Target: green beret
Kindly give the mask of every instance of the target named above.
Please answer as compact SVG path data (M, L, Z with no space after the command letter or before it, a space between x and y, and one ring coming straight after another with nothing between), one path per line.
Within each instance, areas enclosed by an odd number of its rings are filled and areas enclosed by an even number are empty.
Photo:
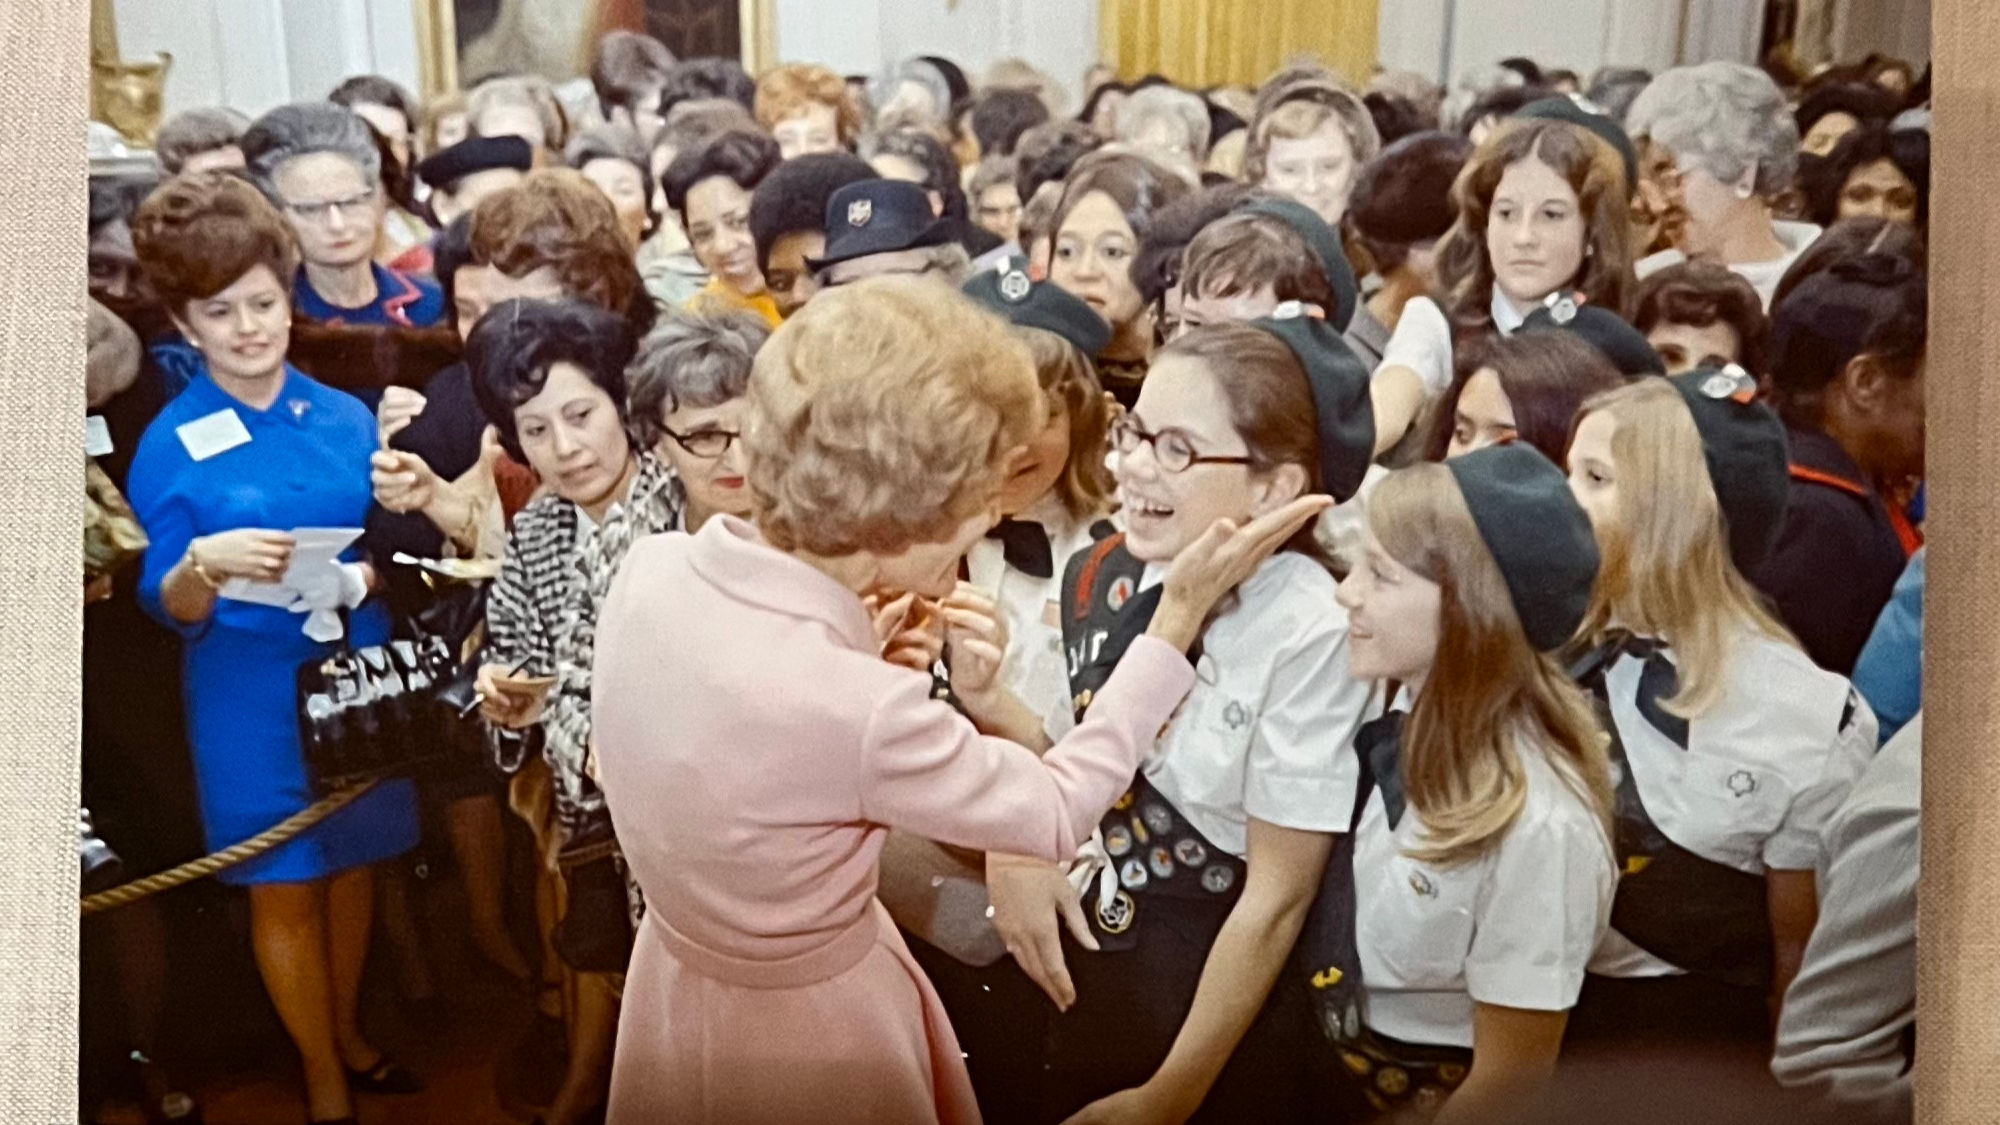
M1277 337L1292 351L1306 375L1315 410L1322 486L1338 502L1345 502L1357 492L1373 458L1375 431L1368 366L1356 356L1332 323L1310 314L1300 301L1286 301L1268 317L1247 322Z
M1026 258L1010 257L1001 260L995 269L981 270L961 287L965 294L1002 315L1015 325L1043 329L1064 338L1087 357L1094 357L1111 341L1111 327L1080 299L1051 282L1035 282L1030 278Z
M1628 379L1650 374L1665 375L1665 365L1646 337L1627 321L1609 309L1580 301L1568 293L1553 294L1523 320L1520 332L1567 330L1600 352Z
M1516 112L1516 117L1564 121L1584 128L1609 144L1620 156L1625 174L1628 196L1637 189L1637 152L1632 140L1618 122L1592 105L1569 95L1556 95L1535 101Z
M1346 257L1337 233L1313 210L1290 199L1264 198L1246 204L1238 209L1242 212L1265 215L1277 219L1293 229L1321 263L1335 298L1336 308L1324 310L1336 331L1345 332L1359 304L1359 287L1351 265Z
M1601 558L1588 517L1574 498L1564 472L1530 444L1514 442L1484 448L1443 462L1456 480L1480 536L1499 569L1527 638L1539 651L1554 651L1568 642L1584 620Z
M1747 572L1763 561L1777 541L1788 505L1790 482L1789 454L1785 427L1771 406L1756 398L1756 382L1742 367L1732 364L1725 367L1698 369L1669 379L1686 402L1702 441L1707 470L1724 519L1731 556L1739 570Z

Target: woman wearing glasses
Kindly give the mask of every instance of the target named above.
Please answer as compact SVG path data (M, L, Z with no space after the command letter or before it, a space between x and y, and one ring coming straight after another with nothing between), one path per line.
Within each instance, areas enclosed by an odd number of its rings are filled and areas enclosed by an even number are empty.
M749 517L750 507L740 435L744 403L754 357L770 333L760 319L744 312L679 313L664 319L641 344L628 372L631 420L641 440L671 468L683 494L682 521L677 530L696 532L715 514Z
M329 102L283 105L257 120L240 141L252 180L286 216L300 246L302 262L291 289L298 314L328 324L430 327L443 319L444 301L440 289L430 281L413 278L374 261L386 204L381 177L381 153L367 124L351 110Z
M1348 618L1335 602L1332 563L1308 524L1256 570L1209 618L1193 651L1197 681L1121 799L1099 824L1107 863L1088 883L1081 910L1069 883L1025 862L988 865L997 926L1018 959L1064 1009L1049 1038L1046 1109L1051 1120L1084 1110L1076 1120L1290 1121L1307 1115L1317 1096L1305 1052L1317 1039L1301 982L1281 973L1320 885L1335 834L1348 829L1358 780L1351 740L1380 704L1377 691L1348 674ZM1127 529L1069 561L1059 602L1076 716L1084 716L1158 599L1158 579L1216 520L1249 521L1306 494L1353 495L1372 458L1372 417L1365 369L1324 319L1295 316L1198 328L1165 347L1151 365L1134 409L1112 425L1117 491ZM1033 730L1005 724L1006 706L954 684L974 720L1029 745L1044 744L1073 717L1065 708ZM1066 947L1057 936L1065 920L1075 941Z

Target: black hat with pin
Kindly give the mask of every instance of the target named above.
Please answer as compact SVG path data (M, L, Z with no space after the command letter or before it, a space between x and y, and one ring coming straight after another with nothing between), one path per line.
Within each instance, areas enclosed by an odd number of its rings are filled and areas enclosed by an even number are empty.
M1246 322L1277 337L1292 351L1306 375L1315 410L1322 486L1337 502L1345 502L1357 493L1373 458L1375 428L1368 367L1353 352L1335 327L1300 301L1286 301L1269 316Z
M1540 651L1552 652L1568 642L1582 623L1599 570L1600 557L1589 519L1574 497L1564 472L1530 444L1514 442L1484 448L1443 462L1456 481L1479 534L1500 571L1527 639Z
M1648 340L1630 323L1609 309L1588 304L1567 293L1557 293L1549 297L1523 320L1519 332L1567 330L1598 350L1627 378L1666 374L1665 364Z
M1336 331L1345 332L1359 304L1359 286L1336 231L1310 208L1289 199L1261 198L1247 203L1238 208L1239 213L1261 214L1278 220L1291 228L1320 262L1335 298L1335 308L1324 310Z
M1032 281L1026 259L1017 256L1002 259L995 269L982 270L964 284L962 292L1007 318L1014 325L1046 330L1073 344L1084 356L1095 356L1110 342L1111 330L1108 324L1081 300L1053 283Z
M865 256L940 245L951 240L948 228L933 215L928 193L918 184L895 180L869 179L842 186L829 199L825 216L826 242L823 255L806 261L807 268L814 270Z
M1707 471L1726 525L1731 556L1739 570L1747 572L1767 557L1779 535L1788 504L1790 485L1789 452L1785 428L1774 409L1756 397L1757 383L1741 366L1730 364L1724 367L1699 369L1668 379L1684 398L1702 442Z
M1628 196L1637 189L1637 150L1630 137L1619 123L1597 106L1578 96L1559 94L1532 102L1517 111L1514 117L1564 121L1581 127L1594 134L1612 147L1620 157L1625 175Z
M421 180L435 189L450 190L462 179L478 172L509 168L525 172L532 168L534 157L533 148L527 140L513 135L469 138L433 154L417 164L415 170Z

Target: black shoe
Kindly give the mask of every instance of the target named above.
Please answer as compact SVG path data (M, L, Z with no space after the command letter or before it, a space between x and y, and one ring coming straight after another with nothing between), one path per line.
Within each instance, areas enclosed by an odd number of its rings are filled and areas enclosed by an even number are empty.
M360 1092L387 1095L408 1095L421 1092L425 1086L415 1073L388 1057L385 1052L374 1066L364 1071L347 1069L350 1088Z

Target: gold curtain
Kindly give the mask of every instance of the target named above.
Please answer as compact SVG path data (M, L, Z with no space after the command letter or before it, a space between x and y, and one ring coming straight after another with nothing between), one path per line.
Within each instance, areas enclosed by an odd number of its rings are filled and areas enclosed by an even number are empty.
M1378 0L1100 0L1100 55L1126 82L1156 71L1180 85L1199 88L1225 84L1256 86L1277 69L1304 55L1332 67L1357 86L1366 82L1376 66Z

